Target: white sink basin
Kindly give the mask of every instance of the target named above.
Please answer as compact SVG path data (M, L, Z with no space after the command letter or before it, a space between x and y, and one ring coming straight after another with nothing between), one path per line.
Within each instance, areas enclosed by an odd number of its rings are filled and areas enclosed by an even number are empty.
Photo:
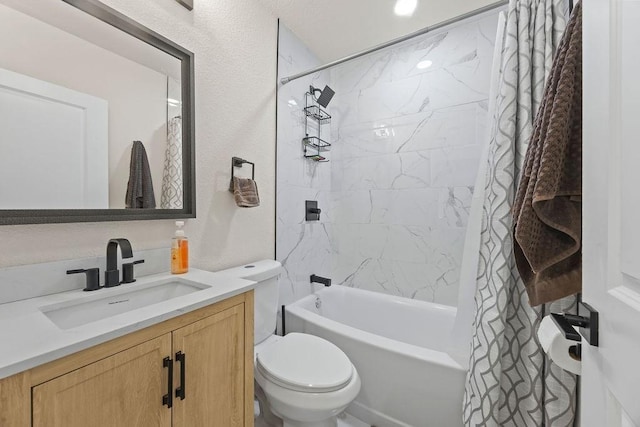
M210 288L210 286L203 284L179 278L170 277L149 283L141 284L124 284L118 287L96 291L81 299L40 307L41 311L55 324L62 329L69 329L144 307L169 300L202 290Z

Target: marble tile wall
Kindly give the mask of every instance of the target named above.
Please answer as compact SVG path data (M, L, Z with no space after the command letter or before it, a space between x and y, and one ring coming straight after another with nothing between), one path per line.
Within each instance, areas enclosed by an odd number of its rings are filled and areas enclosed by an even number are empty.
M322 88L329 83L330 73L325 71L278 86L277 151L276 230L276 257L283 265L284 271L280 278L280 304L288 304L311 293L316 285L309 284L309 275L316 274L327 277L331 277L332 252L330 238L329 208L331 184L331 163L318 163L304 158L302 140L305 134L304 118L305 94L311 85ZM279 79L320 65L320 60L289 30L280 23L278 70ZM317 200L322 213L320 222L305 222L305 200ZM325 124L323 139L329 139L330 128Z
M438 32L429 34L279 87L278 106L276 257L283 263L284 273L280 280L280 304L288 304L312 292L308 276L313 273L332 278L335 283L456 306L466 224L486 128L489 80L497 21L497 12L477 17ZM304 135L304 94L310 84L322 88L327 83L337 92L328 109L333 118L328 139L333 144L328 163L317 163L303 158L301 139ZM278 76L283 77L317 66L320 62L292 32L280 25ZM322 214L319 222L304 222L304 200L318 200ZM429 68L419 70L415 65L426 60L433 62Z
M463 22L439 32L422 36L402 44L336 67L331 70L331 80L337 93L333 102L331 182L331 224L332 272L335 283L451 305L457 305L458 282L468 215L487 121L487 102L497 18L496 12ZM431 61L431 67L420 69L415 65L426 60Z

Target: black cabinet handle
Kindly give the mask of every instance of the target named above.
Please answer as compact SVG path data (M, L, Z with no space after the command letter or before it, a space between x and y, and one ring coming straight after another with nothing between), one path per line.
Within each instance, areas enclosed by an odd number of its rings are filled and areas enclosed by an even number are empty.
M186 355L180 351L176 353L175 358L177 362L180 362L180 386L176 390L175 396L183 401L185 398L185 382L186 360Z
M172 384L173 376L173 360L169 357L165 357L163 360L163 367L168 367L168 376L167 389L168 393L163 396L163 405L167 405L168 408L172 408L173 404Z

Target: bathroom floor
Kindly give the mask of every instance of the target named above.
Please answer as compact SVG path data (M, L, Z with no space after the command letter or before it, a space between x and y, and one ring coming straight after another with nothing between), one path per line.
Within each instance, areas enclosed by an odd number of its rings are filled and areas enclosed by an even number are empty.
M338 427L371 427L371 426L356 418L346 413L345 416L338 419ZM264 421L261 417L255 418L255 423L254 427L270 427Z
M344 418L339 418L338 421L338 427L371 427L370 425L348 414L345 414Z

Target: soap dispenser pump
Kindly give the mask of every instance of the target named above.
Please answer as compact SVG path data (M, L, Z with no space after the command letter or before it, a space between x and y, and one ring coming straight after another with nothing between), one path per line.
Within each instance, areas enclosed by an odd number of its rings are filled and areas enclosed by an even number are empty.
M172 239L171 256L171 273L176 274L182 274L187 272L189 267L188 241L182 228L184 225L184 221L176 221L176 229L174 238Z

